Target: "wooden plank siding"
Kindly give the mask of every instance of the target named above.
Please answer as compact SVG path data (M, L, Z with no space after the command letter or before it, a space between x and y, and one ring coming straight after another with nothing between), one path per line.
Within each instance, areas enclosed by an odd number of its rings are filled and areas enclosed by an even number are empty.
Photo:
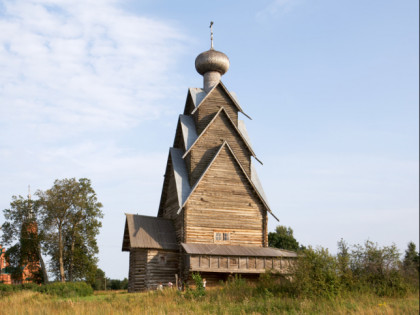
M265 273L266 271L270 271L285 275L292 274L293 263L297 262L295 258L277 257L248 257L230 256L196 255L187 255L188 272L202 272L231 273Z
M225 111L222 110L199 138L188 154L190 158L188 167L190 172L190 183L192 187L200 177L213 158L218 149L223 142L227 141L238 159L241 165L249 177L251 176L250 166L252 153L248 148L244 140L232 124Z
M261 201L258 197L228 148L226 147L221 151L188 200L184 210L184 223L185 243L214 243L214 231L222 229L230 231L230 239L229 244L234 245L257 246L267 246L264 226L265 219L267 212Z
M223 89L221 86L217 86L206 98L200 106L195 110L194 117L197 129L197 134L200 134L205 128L216 113L223 106L232 120L238 127L238 109L231 99Z

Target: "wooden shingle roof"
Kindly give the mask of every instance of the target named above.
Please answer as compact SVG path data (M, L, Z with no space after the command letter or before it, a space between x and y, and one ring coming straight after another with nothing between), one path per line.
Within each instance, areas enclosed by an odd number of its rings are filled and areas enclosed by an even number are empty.
M297 257L297 253L291 251L280 249L268 247L245 246L235 245L206 244L180 243L187 254L207 255L228 256L243 256L266 257Z
M132 248L143 248L177 250L178 248L175 231L172 220L154 217L130 214L126 214L126 221L122 249L124 251L128 251Z

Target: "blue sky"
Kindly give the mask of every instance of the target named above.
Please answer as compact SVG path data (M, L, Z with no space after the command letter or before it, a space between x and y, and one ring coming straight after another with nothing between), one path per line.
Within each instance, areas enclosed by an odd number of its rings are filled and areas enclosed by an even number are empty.
M159 202L168 149L172 145L178 115L182 112L188 87L202 87L202 78L194 69L195 56L209 48L209 21L214 21L214 46L230 57L231 67L222 79L227 88L237 93L242 108L253 120L245 119L254 150L264 164L257 169L271 207L282 224L292 227L299 242L306 245L321 245L335 252L337 241L343 238L351 244L362 243L368 239L383 245L396 244L402 252L411 239L418 245L419 225L419 1L320 1L298 0L261 1L59 1L3 1L0 8L0 209L8 208L12 195L26 195L29 183L33 190L50 188L55 179L87 177L91 179L105 214L99 241L99 265L111 279L128 276L128 254L121 251L125 212L156 215ZM270 218L269 229L273 230L278 223Z

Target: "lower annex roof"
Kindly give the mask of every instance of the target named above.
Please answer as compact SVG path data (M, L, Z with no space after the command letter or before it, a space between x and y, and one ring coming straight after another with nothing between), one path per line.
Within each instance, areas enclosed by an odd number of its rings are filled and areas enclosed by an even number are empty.
M235 245L206 244L180 243L187 254L207 255L228 256L242 256L265 257L297 257L297 252L268 247L245 246Z

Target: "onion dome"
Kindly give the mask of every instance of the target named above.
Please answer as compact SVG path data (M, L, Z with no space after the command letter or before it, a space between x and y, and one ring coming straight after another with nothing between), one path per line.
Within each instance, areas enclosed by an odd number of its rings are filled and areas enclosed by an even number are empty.
M210 23L211 35L211 46L210 50L204 52L198 55L195 61L195 65L197 72L203 76L203 90L207 93L215 86L219 83L222 75L226 73L229 68L230 63L228 57L224 53L214 50L213 45L213 32L212 28L213 22Z
M224 53L214 50L212 47L211 49L202 53L198 55L195 61L195 65L196 69L199 74L203 75L208 72L215 71L219 72L221 76L228 71L230 63L228 57Z

